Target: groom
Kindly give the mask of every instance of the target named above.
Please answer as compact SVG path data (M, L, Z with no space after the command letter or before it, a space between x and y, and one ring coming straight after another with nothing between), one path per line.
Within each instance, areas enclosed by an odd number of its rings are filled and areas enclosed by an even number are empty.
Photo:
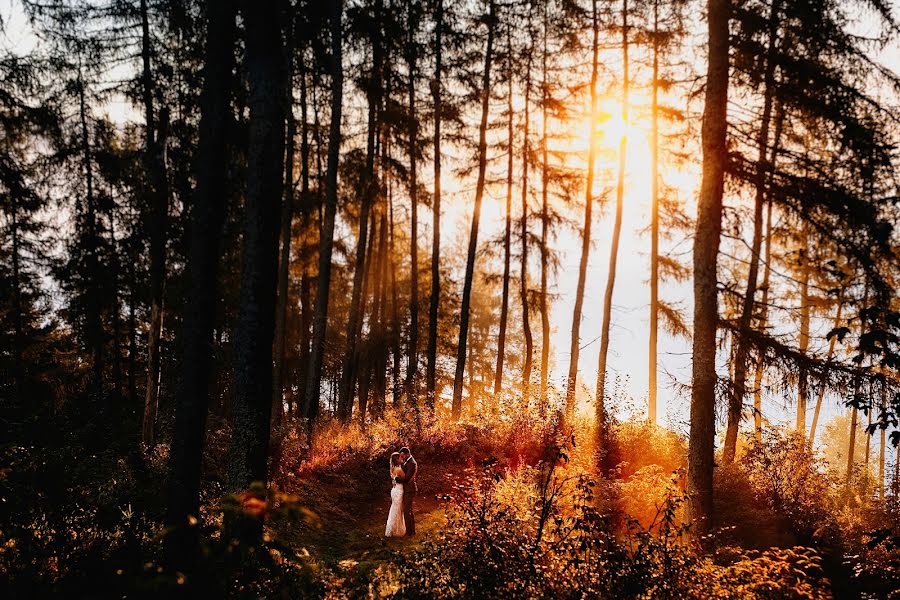
M410 452L409 448L404 447L399 450L401 464L400 465L404 475L395 478L396 482L404 484L403 497L403 511L406 528L406 536L411 536L415 535L415 524L412 506L414 498L417 492L416 475L417 477L417 464Z

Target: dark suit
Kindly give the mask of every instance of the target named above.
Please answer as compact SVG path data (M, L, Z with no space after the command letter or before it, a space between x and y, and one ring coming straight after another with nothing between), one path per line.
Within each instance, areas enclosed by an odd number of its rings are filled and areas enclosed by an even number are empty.
M415 534L415 524L413 510L413 500L418 491L416 482L417 476L417 463L411 455L401 466L404 475L396 478L396 482L404 484L403 503L403 511L406 530L406 535L410 536Z

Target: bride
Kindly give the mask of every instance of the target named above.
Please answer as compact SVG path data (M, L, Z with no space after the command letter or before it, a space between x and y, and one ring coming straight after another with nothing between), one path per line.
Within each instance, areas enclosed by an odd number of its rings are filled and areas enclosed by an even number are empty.
M400 465L400 453L394 452L390 458L390 474L393 485L391 492L391 505L387 521L385 537L401 537L405 535L406 529L403 512L403 498L404 488L403 484L395 482L394 478L403 475L403 471Z

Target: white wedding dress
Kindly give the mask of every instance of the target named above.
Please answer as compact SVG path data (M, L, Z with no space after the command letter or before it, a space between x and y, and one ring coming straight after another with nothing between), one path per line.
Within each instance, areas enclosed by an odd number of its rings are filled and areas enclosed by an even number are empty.
M385 535L387 537L403 537L406 533L406 529L403 512L403 484L393 482L393 486L391 490L391 505L387 521ZM403 475L402 469L398 467L393 467L390 472L392 478Z

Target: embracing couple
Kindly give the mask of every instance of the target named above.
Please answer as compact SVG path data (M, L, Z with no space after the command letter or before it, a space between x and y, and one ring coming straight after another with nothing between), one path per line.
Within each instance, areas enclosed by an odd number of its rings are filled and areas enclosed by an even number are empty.
M390 456L390 474L392 482L391 503L385 533L386 537L394 537L413 536L415 532L415 524L412 506L417 490L416 478L417 474L417 463L406 446Z

